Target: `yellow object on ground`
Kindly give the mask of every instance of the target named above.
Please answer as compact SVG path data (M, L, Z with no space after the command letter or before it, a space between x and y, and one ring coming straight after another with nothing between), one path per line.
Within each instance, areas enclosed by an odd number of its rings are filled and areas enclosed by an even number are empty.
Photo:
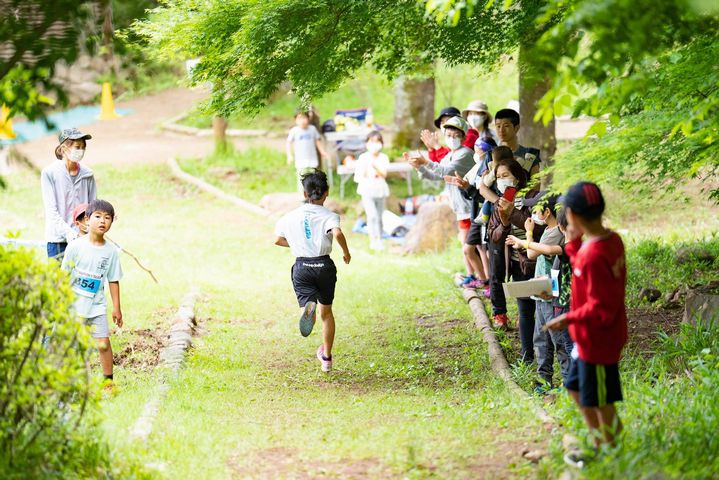
M109 82L104 82L102 86L101 101L101 105L100 120L109 120L114 119L119 117L114 108L114 104L111 87Z
M10 110L4 103L0 109L0 139L12 139L16 137L16 135L13 129L12 121L10 117Z

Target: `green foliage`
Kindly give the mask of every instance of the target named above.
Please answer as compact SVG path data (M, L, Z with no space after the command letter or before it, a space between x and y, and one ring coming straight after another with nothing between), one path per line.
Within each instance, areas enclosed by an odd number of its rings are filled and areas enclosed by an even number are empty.
M619 414L624 424L624 430L617 447L604 449L582 472L584 479L647 478L714 478L719 470L719 438L714 434L719 428L719 411L716 386L719 381L719 330L685 325L677 340L666 339L662 347L664 353L648 361L624 360L622 366L622 388L625 399L619 406ZM568 395L560 395L555 414L559 415L564 425L583 437L587 434L581 416ZM556 448L552 461L557 468L562 468L562 450Z
M629 242L627 246L627 259L628 273L627 296L628 304L632 306L640 304L639 293L642 288L656 288L665 294L685 285L700 285L719 280L719 236L707 241L689 244L678 243L670 244L664 241L645 240L634 243ZM677 251L690 245L705 249L713 254L717 260L711 265L694 258L684 263L677 262Z
M305 104L335 90L365 65L369 65L389 79L402 75L427 75L429 66L441 59L449 65L468 64L494 66L506 55L515 50L534 11L530 8L505 10L496 6L477 10L470 16L460 19L455 26L440 24L427 15L423 4L414 0L278 0L266 1L212 0L199 4L193 0L165 1L162 7L154 9L148 20L136 23L134 30L146 39L150 50L160 58L202 58L193 72L193 84L212 82L213 92L208 111L227 117L239 110L251 114L257 113L288 80L297 98Z
M652 1L608 0L600 2L592 0L555 0L549 3L548 14L560 10L567 14L564 19L542 37L537 47L539 61L544 63L545 72L554 77L554 86L542 100L538 118L571 111L574 116L587 115L603 118L588 132L591 137L585 145L578 145L564 154L578 169L599 181L616 183L632 189L673 185L667 181L697 178L703 182L716 177L719 170L717 131L719 127L719 71L715 59L719 53L719 14L690 0ZM719 201L719 188L712 186L707 188L707 195ZM560 69L556 69L556 52L561 52ZM580 92L580 87L592 87L591 93Z
M91 459L102 454L103 447L96 438L88 437L84 420L88 412L96 403L87 360L90 338L81 320L69 313L74 296L64 274L56 264L38 261L29 250L0 247L0 316L3 320L0 326L0 467L0 476L22 478L56 475L63 471L90 474L97 466ZM43 337L48 337L47 346L43 345Z
M52 2L32 0L4 0L2 4L2 22L0 22L0 44L8 55L0 58L0 101L9 107L12 115L22 114L31 119L43 117L55 101L65 105L67 98L61 85L53 79L55 64L61 60L70 63L76 58L79 49L78 40L81 21L88 15L88 5L74 0L57 0Z

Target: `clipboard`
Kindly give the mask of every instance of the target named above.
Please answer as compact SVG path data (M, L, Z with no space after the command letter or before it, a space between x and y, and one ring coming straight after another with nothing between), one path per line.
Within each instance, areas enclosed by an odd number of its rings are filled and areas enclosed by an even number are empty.
M534 296L539 296L542 292L551 293L552 291L552 285L551 280L547 277L537 278L526 281L503 283L502 286L506 297L522 298L526 298Z

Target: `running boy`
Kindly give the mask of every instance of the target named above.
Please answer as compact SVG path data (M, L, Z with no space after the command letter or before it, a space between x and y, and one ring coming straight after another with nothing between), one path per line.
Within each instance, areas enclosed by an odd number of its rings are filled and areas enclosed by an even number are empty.
M294 163L297 171L298 185L298 189L302 192L301 175L302 171L309 168L319 168L318 151L324 160L329 158L322 144L321 137L318 131L314 126L310 124L310 118L308 113L302 110L297 110L295 117L295 126L290 129L287 139L286 145L287 161L288 165Z
M293 287L302 311L299 324L301 334L306 337L310 335L315 322L317 307L323 323L323 343L319 347L316 354L323 372L330 372L332 367L332 349L335 331L335 323L332 308L337 277L335 265L330 257L334 237L342 249L344 262L349 265L351 257L344 235L340 228L340 217L323 206L329 192L326 173L315 171L302 177L306 203L281 218L276 225L276 246L289 247L296 260L291 270Z
M622 400L618 363L627 338L627 320L625 302L626 276L625 253L623 242L618 234L605 228L602 222L605 203L600 189L594 183L580 182L571 187L565 197L564 204L569 225L566 249L573 268L570 311L549 322L546 327L552 330L558 330L568 326L570 334L575 343L569 375L564 384L568 391L580 408L597 447L602 443L613 444L616 436L622 431L622 424L617 414L614 403ZM567 462L576 463L578 459L570 458Z
M122 276L118 249L107 242L104 237L111 227L115 216L114 207L107 201L97 199L92 201L86 210L88 221L88 234L73 241L67 247L61 268L70 272L73 291L77 296L74 306L77 315L85 319L86 323L92 327L91 334L97 340L100 360L107 387L113 388L113 355L109 337L110 333L106 314L107 304L104 292L104 282L108 282L113 305L112 317L117 327L122 327L123 323L120 300L119 282Z

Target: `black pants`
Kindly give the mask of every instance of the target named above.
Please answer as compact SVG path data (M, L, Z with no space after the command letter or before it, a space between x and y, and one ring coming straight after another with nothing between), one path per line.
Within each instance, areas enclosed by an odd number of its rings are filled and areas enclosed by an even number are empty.
M506 301L502 285L507 280L506 276L507 270L505 255L505 245L499 245L490 241L489 245L490 277L490 285L491 301L494 315L507 314ZM533 341L535 317L535 301L529 298L517 298L519 314L519 328L521 347L521 358L526 362L534 362L534 348ZM509 276L513 281L524 281L530 279L534 276L522 273L519 262L510 259Z

